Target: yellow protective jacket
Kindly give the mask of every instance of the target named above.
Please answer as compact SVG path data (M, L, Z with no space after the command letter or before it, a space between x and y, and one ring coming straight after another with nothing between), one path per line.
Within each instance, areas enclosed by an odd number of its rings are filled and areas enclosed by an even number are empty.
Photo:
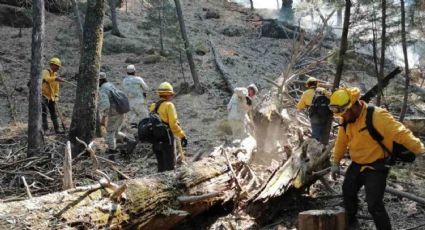
M59 96L59 83L56 79L58 74L49 69L46 69L42 71L42 95L51 101L56 101Z
M309 89L305 91L304 92L301 97L300 100L296 106L297 109L300 110L308 108L312 103L316 90L321 91L323 91L325 95L329 98L330 96L330 92L325 89L321 87L317 87L316 89L312 88Z
M169 101L165 101L159 106L158 111L157 111L162 121L168 124L171 130L174 135L175 136L181 139L181 138L185 137L185 134L180 125L178 121L177 114L175 107L173 103ZM150 111L154 111L156 104L152 103L150 107Z
M366 127L366 123L367 103L361 101L362 106L362 110L355 122L347 124L346 128L341 126L339 129L332 156L332 161L338 164L348 147L350 157L353 162L360 164L369 164L379 159L385 158L387 155L381 147L372 137L369 133ZM394 118L389 112L382 108L376 107L373 116L372 120L374 127L384 138L382 142L391 152L393 148L393 141L403 145L409 150L417 155L422 154L425 150L425 148L422 142L412 134L412 132Z

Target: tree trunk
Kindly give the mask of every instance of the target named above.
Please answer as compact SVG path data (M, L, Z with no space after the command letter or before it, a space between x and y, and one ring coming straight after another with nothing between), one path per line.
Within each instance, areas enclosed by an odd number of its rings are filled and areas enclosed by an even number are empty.
M96 117L98 90L98 75L100 67L103 38L103 18L104 0L88 0L87 5L87 14L85 20L83 39L85 47L81 56L75 102L70 130L70 139L74 144L77 136L88 144L95 137L96 123Z
M33 20L32 40L31 49L31 60L29 100L28 119L28 149L27 156L30 157L40 153L40 148L42 144L42 136L41 121L42 113L41 106L42 102L41 99L42 66L43 60L42 53L43 55L44 25L45 21L44 8L44 0L33 0L33 10L32 8Z
M66 12L71 8L71 4L69 0L46 0L44 6L48 11L56 13ZM23 7L31 7L31 2L33 2L34 1L22 0L0 0L0 3L14 6Z
M186 29L182 11L180 0L174 0L176 6L176 10L179 22L181 33L184 41L185 49L187 57L191 72L194 83L195 89L199 94L203 93L203 90L199 80L198 74L194 63L192 51L186 31Z
M407 107L410 79L409 72L409 68L407 52L406 38L405 19L405 5L404 0L400 0L401 8L401 29L402 45L404 58L405 68L405 86L403 102L402 107L400 114L399 121L403 122L406 113Z
M117 36L119 37L123 37L123 36L119 30L118 27L117 16L116 9L117 3L116 5L116 0L108 0L108 1L110 8L111 13L112 29L112 34Z
M382 80L384 77L385 54L386 44L386 0L381 0L382 8L382 19L381 23L382 28L381 37L381 52L380 67L380 71L378 77L378 92L377 99L376 103L379 107L381 103L382 87Z
M160 24L159 32L160 46L160 53L163 54L164 52L164 43L163 39L164 29L164 24L163 19L164 21L164 14L163 16L164 10L164 0L161 0L161 5L158 11Z
M310 210L299 213L298 218L298 230L345 230L346 228L345 212L342 210Z
M242 172L243 166L249 158L256 144L246 148L219 148L212 157L206 157L199 161L180 167L175 170L151 175L141 178L122 181L120 186L109 184L104 180L100 180L102 185L94 185L46 195L27 200L0 204L0 212L2 216L0 223L0 229L21 229L29 226L33 229L64 229L68 227L90 229L169 229L188 217L193 217L214 205L223 203L236 198L237 192L235 177L231 172L231 168L237 173ZM230 154L230 164L226 159ZM246 141L251 143L252 139Z
M282 0L282 8L281 6L282 10L284 8L292 7L293 1L294 0Z
M373 7L373 11L372 28L372 42L373 54L373 58L375 74L378 80L379 70L378 65L377 48L377 37L376 20L376 13L374 5Z
M71 0L72 2L74 12L75 16L76 25L77 33L79 39L80 47L80 54L81 54L84 47L83 40L83 25L82 20L80 14L78 3L78 0Z
M348 36L350 21L350 16L351 4L352 6L351 0L346 0L343 27L340 46L339 54L336 71L335 78L333 84L332 91L334 91L339 87L342 74L343 70L344 62L345 55L348 48ZM333 118L330 118L327 124L325 129L326 129L324 136L322 139L323 143L326 144L329 142L330 134L332 123Z
M254 5L253 0L250 0L250 8L253 12L254 8Z

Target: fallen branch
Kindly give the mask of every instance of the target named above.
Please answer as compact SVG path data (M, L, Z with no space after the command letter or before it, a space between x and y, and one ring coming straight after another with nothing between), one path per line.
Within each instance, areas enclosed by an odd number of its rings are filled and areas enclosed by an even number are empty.
M23 175L21 178L26 189L27 194L29 198L32 198L32 195L29 188L25 178Z
M177 200L182 203L189 203L202 201L207 199L219 196L223 195L222 194L222 192L211 192L213 193L202 194L204 195L192 196L181 196L177 197Z

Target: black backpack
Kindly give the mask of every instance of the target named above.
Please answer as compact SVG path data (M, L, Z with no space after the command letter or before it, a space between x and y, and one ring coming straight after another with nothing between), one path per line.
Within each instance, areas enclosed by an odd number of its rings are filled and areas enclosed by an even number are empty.
M323 122L325 122L332 116L332 112L330 111L329 106L330 101L328 97L324 94L324 92L319 90L315 90L315 94L313 98L311 106L309 108L309 116L310 118L315 117L319 120Z
M141 120L138 125L138 136L139 140L143 143L149 143L166 142L171 143L171 138L168 124L162 121L158 113L157 112L160 105L166 101L162 100L156 103L154 111L150 112L148 117Z
M399 162L411 163L416 159L416 155L410 151L402 145L396 142L393 142L393 151L390 151L382 142L384 138L375 128L373 124L373 115L375 108L374 106L370 105L369 105L367 109L366 118L366 128L371 136L381 147L384 151L388 153L390 157L389 158L387 162L388 165L393 165ZM342 125L346 131L347 123L343 123Z
M129 100L125 93L115 88L115 90L111 90L110 92L111 98L114 104L116 109L119 114L123 114L129 112L130 110L130 105Z

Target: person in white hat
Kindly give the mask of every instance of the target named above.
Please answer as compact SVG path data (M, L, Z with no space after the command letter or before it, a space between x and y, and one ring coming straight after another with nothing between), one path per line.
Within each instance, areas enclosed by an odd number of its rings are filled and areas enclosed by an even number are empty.
M140 76L136 76L136 70L134 65L127 65L127 74L123 80L123 90L127 95L129 99L131 111L129 113L129 123L137 123L144 118L148 117L149 112L146 103L146 93L149 89L147 85L144 80Z

